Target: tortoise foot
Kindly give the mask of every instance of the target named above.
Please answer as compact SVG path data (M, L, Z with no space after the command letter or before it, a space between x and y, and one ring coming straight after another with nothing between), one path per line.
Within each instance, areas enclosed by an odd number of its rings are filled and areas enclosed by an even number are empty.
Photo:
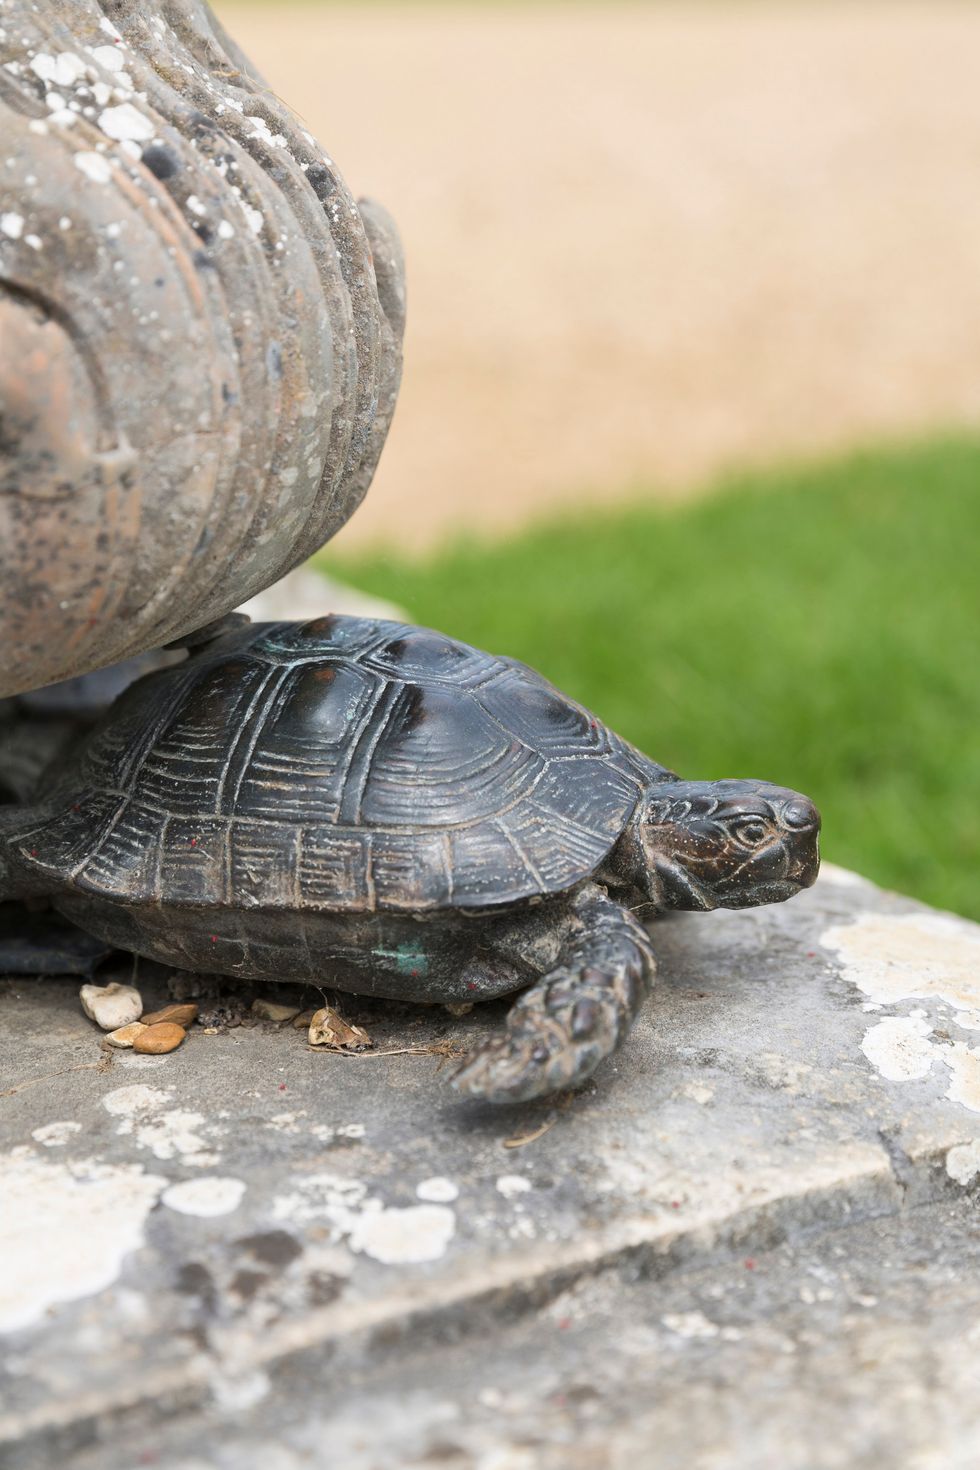
M624 1040L653 979L655 967L647 935L631 914L595 885L587 885L570 906L574 924L561 949L558 966L529 988L511 1008L503 1034L490 1038L473 1052L452 1079L453 1086L464 1094L497 1103L521 1102L582 1084Z
M529 1030L520 1034L507 1033L491 1038L471 1053L451 1079L451 1085L463 1095L502 1104L523 1102L578 1085L588 1078L606 1052L592 1043L576 1043L553 1027L539 1031Z

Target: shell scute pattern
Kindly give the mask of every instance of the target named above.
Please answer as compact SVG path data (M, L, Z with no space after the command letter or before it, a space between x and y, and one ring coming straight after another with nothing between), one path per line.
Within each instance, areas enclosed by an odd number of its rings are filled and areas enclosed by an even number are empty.
M510 738L476 701L445 688L413 685L406 689L408 710L396 709L376 748L369 783L362 802L362 819L371 827L446 827L492 816L531 792L544 766L540 756L529 746Z
M64 777L80 795L37 836L49 862L73 858L74 887L138 901L347 912L493 906L564 890L590 874L613 847L650 776L661 771L532 671L430 632L372 620L330 616L305 625L242 629L191 660L183 679L149 677L125 694L121 718L128 729L149 727L136 756L124 763L112 714ZM97 823L85 814L93 797L104 803L107 815Z
M287 671L260 728L256 730L234 794L234 811L239 816L283 824L338 823L353 744L369 722L384 688L380 680L353 665L305 663Z

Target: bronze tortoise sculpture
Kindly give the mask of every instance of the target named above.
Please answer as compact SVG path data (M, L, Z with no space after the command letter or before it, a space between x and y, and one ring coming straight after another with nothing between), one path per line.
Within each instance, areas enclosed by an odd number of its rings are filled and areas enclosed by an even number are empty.
M815 881L820 817L809 799L758 781L687 782L648 758L527 667L422 628L333 615L305 624L252 625L227 631L179 665L144 676L120 696L99 724L48 772L29 806L0 808L0 897L47 895L63 914L97 937L175 966L232 976L306 980L361 994L463 1004L522 990L502 1033L478 1048L454 1078L459 1090L497 1102L524 1100L581 1082L623 1041L652 982L655 962L643 919L669 909L736 908L784 900Z

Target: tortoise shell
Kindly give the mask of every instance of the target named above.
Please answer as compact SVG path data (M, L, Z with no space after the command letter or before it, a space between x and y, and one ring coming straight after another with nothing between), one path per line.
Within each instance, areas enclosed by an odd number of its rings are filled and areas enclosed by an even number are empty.
M562 892L593 873L618 839L644 788L670 776L529 668L428 630L384 621L332 616L302 625L253 625L227 636L179 667L143 678L126 692L57 776L52 792L38 792L45 819L17 840L21 857L72 890L130 902L342 912L478 909Z

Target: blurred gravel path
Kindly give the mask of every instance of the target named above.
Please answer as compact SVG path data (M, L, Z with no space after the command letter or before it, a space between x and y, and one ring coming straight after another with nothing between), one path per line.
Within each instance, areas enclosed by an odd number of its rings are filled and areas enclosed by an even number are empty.
M417 547L463 523L496 530L580 496L604 497L656 480L664 494L682 491L724 467L980 418L980 7L949 0L699 4L494 6L257 4L219 4L220 14L270 80L333 151L354 191L375 193L395 212L405 236L410 270L410 329L402 405L373 491L342 542L388 536Z

